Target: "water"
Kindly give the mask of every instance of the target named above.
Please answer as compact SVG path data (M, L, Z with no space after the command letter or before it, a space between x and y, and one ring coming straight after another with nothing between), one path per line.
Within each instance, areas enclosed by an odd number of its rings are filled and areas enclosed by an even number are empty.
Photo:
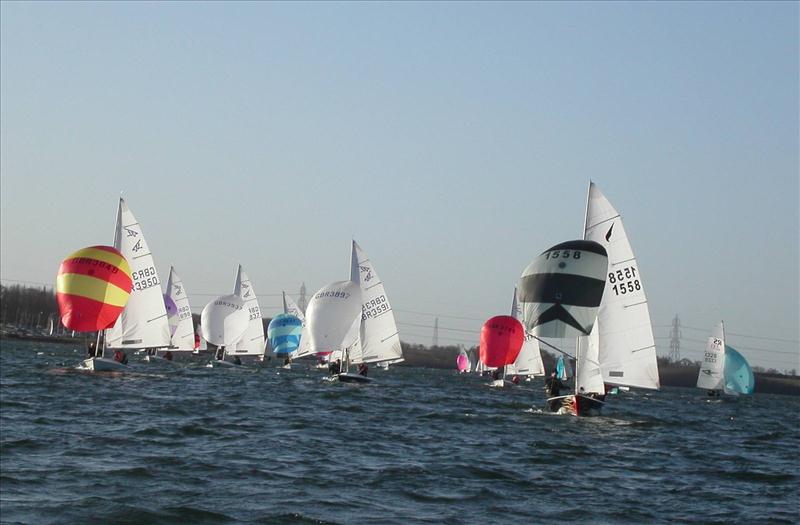
M133 364L134 373L115 376L66 371L80 359L78 351L67 346L3 341L0 362L2 409L0 421L0 522L5 523L55 524L228 523L716 523L800 523L798 462L800 398L760 395L734 402L708 401L697 390L668 388L656 393L631 392L610 399L602 418L578 418L545 414L541 379L516 390L490 390L478 378L457 376L451 371L393 368L387 372L371 370L379 385L358 386L323 382L321 370L222 370L193 367L158 368L145 364Z

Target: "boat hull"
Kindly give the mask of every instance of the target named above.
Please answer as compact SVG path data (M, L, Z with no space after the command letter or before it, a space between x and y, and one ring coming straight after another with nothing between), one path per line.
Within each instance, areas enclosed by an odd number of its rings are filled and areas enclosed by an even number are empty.
M341 373L337 376L340 382L349 383L370 383L374 381L373 378L356 374L345 373Z
M554 413L584 417L599 416L604 404L603 400L579 394L575 395L560 396L553 398L547 400L549 410Z
M95 357L84 360L82 363L82 367L90 370L99 372L110 371L124 371L128 369L128 366L112 359Z

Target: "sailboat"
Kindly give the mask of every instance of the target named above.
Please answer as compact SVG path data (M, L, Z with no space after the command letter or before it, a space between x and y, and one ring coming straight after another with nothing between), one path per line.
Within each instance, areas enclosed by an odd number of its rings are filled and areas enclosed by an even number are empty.
M120 370L125 368L118 363L108 358L111 353L122 352L123 357L127 357L126 351L148 349L154 350L169 347L171 343L170 332L167 314L161 290L161 284L150 249L146 241L140 224L129 208L124 200L120 196L115 229L114 246L129 261L133 285L130 297L115 325L104 333L104 342L101 356L89 359L84 362L85 367L95 370Z
M501 315L492 317L483 324L480 335L479 358L484 365L496 367L496 371L493 376L493 380L488 386L496 387L513 386L513 383L506 381L504 377L505 368L516 360L524 342L524 329L522 323L513 316Z
M316 292L309 301L306 313L306 323L301 335L301 346L296 357L308 355L341 356L338 358L346 363L349 352L358 342L361 319L362 291L358 283L351 280L332 282Z
M470 370L470 361L467 352L462 348L460 350L456 360L456 365L457 369L460 374L464 373L468 373Z
M520 303L522 307L525 328L536 338L586 337L592 333L603 294L608 263L606 249L594 241L576 240L558 244L543 252L524 270L518 286ZM583 415L580 409L585 405L594 405L592 393L598 393L585 387L581 390L580 381L576 373L576 394L572 396L554 395L548 399L548 408L554 412L571 407L576 415ZM587 351L581 356L581 343L576 348L576 364L587 359ZM596 389L596 383L591 383L591 388Z
M170 345L167 349L145 356L144 361L149 362L170 362L175 355L187 355L195 350L195 336L191 310L187 293L183 284L175 269L171 266L164 296L164 302L168 317L168 322L170 330Z
M356 242L352 241L351 251L350 280L331 283L316 293L309 302L306 314L306 324L301 340L301 348L298 352L298 356L314 353L318 355L330 355L332 359L341 359L342 368L336 377L343 382L369 382L373 380L365 375L348 373L349 365L373 363L397 363L404 360L392 308L382 282L367 255Z
M286 360L282 367L283 369L291 369L291 361L299 346L303 327L303 321L294 315L287 313L286 299L284 293L284 312L272 318L268 326L267 335L272 354L277 358Z
M235 364L225 360L229 347L234 346L243 336L249 328L250 316L244 299L238 294L232 294L217 297L206 305L201 314L201 331L204 339L217 347L214 362L208 366L218 366L225 367L236 366Z
M404 361L399 334L391 305L384 286L371 261L355 240L353 239L351 253L351 280L358 282L362 290L362 313L359 334L359 341L360 359L352 361L355 365L361 362L368 364L373 363L387 368L392 364L396 364Z
M713 330L708 340L703 362L700 368L697 381L697 388L708 390L708 396L718 396L723 393L728 395L737 396L741 394L751 394L754 389L754 375L746 359L737 351L725 343L724 325L722 320Z
M241 296L245 303L245 308L249 316L249 320L247 329L235 346L232 353L235 356L240 358L245 357L255 358L260 361L263 361L265 352L265 338L264 329L261 311L255 291L249 278L243 269L241 265L239 265L233 294Z
M544 376L545 372L538 340L530 334L526 330L524 334L524 341L521 349L514 363L506 367L505 374L506 375L530 378L531 377ZM517 289L515 286L512 304L512 315L522 323L521 307L520 309L517 298Z
M604 291L597 317L598 331L597 335L598 357L604 382L608 385L656 390L660 388L656 351L644 282L620 215L594 183L589 183L584 229L584 240L598 242L608 252L608 269Z
M118 249L108 246L92 246L78 251L67 257L60 266L56 283L56 299L59 309L61 324L74 332L97 332L97 345L89 348L89 358L82 362L79 368L102 371L124 370L124 359L115 360L102 357L101 332L115 325L130 297L133 283L129 263Z

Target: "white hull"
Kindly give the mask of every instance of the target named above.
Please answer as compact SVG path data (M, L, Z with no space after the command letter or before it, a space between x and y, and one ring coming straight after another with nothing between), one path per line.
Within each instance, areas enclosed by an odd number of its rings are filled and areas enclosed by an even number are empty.
M95 357L93 358L87 359L82 362L82 367L89 370L101 372L102 371L124 371L128 369L128 366L112 359Z

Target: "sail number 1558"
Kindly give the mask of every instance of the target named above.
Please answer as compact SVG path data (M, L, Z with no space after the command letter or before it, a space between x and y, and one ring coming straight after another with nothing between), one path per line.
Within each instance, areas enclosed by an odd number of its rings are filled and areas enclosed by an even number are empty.
M637 269L633 266L624 268L608 273L608 282L613 285L612 289L616 295L623 295L641 290L641 284L637 276Z

